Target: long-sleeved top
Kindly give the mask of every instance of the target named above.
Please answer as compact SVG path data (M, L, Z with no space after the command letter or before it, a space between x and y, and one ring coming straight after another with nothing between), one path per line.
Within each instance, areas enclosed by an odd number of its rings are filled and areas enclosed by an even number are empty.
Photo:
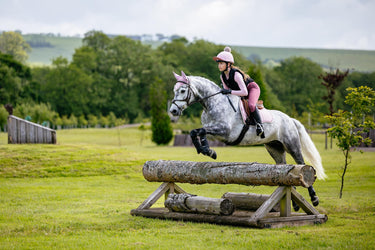
M235 72L234 77L235 82L237 83L240 90L232 90L231 94L239 96L246 96L248 95L248 91L245 83L242 76L239 72ZM226 89L230 89L225 83L223 79L222 80L222 75L220 75L220 78L222 82L224 88ZM229 72L225 74L225 75L228 80L229 77Z

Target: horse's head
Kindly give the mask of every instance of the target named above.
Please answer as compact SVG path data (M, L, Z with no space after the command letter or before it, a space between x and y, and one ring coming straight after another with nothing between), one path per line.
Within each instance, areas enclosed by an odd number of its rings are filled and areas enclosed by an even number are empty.
M179 116L181 115L183 110L193 103L194 103L196 98L193 90L193 86L191 84L189 80L183 71L181 71L181 76L173 72L174 75L177 81L174 87L174 91L175 95L170 108L170 113L175 116Z

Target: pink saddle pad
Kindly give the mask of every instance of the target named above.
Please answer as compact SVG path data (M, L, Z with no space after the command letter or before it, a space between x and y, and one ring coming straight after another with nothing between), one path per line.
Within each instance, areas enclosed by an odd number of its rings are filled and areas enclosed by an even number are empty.
M273 117L270 111L263 107L262 109L258 109L262 120L262 123L272 123L273 119ZM242 101L240 99L239 104L239 106L241 113L242 118L244 123L245 123L247 117L246 114L245 109L244 109Z

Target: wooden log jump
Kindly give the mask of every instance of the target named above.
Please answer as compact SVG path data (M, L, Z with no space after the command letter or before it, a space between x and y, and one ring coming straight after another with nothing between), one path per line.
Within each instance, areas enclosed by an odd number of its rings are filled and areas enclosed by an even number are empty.
M299 186L308 187L312 185L316 179L315 175L315 171L313 167L306 165L284 165L266 164L254 162L250 163L240 162L231 163L225 162L201 162L179 161L171 161L160 160L156 161L148 161L144 164L143 173L145 179L151 182L173 182L197 184L211 183L220 184L264 185L273 186Z
M314 169L307 165L279 165L256 163L200 162L158 160L160 161L147 161L143 167L143 174L146 180L153 182L163 182L156 191L149 196L137 209L130 210L132 215L163 219L182 220L262 228L305 225L323 223L328 219L326 215L320 213L297 192L293 186L310 187L316 179ZM187 194L176 182L195 184L213 183L222 184L261 185L278 186L271 195L263 195L244 193L237 194L229 192L223 195L221 199L208 198ZM163 194L166 200L164 208L150 208ZM306 213L292 213L291 208L292 199Z

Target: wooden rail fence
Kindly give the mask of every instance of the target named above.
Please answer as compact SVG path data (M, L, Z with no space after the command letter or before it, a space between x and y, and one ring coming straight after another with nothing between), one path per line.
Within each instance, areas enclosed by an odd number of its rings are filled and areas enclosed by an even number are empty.
M43 144L41 143L48 144L56 144L56 131L52 129L48 128L32 122L22 119L12 115L8 115L7 127L8 133L8 144L22 144L26 143Z

